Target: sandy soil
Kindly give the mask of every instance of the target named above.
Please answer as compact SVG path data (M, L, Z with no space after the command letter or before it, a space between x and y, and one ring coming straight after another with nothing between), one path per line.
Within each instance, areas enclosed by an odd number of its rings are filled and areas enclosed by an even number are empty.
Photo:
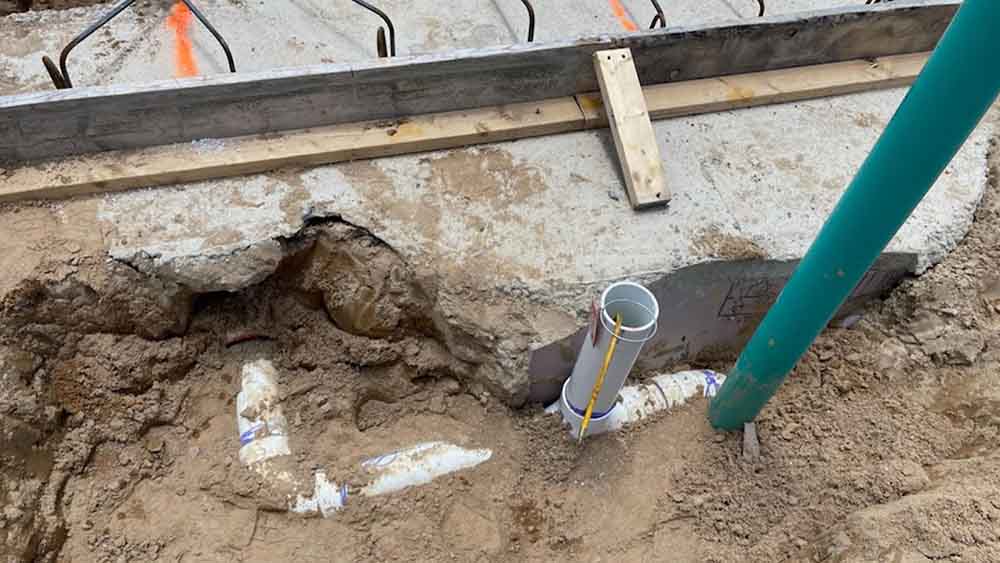
M970 234L954 254L922 277L907 282L851 329L830 330L817 342L758 422L762 456L754 461L742 455L742 435L715 432L707 423L703 399L641 425L577 445L539 406L513 411L469 380L474 366L452 354L462 335L448 334L448 348L434 321L433 290L418 283L406 263L371 234L334 220L310 226L283 243L292 251L275 276L240 292L199 294L103 258L98 227L74 224L47 207L23 207L19 225L0 225L4 266L0 279L0 555L3 561L761 561L1000 561L1000 393L995 382L1000 364L1000 199L993 182ZM479 467L388 497L352 501L332 519L305 518L282 511L260 479L239 465L234 403L242 363L261 356L272 359L282 373L283 405L292 427L291 470L305 478L319 466L334 476L350 475L366 457L431 439L493 449L495 457Z

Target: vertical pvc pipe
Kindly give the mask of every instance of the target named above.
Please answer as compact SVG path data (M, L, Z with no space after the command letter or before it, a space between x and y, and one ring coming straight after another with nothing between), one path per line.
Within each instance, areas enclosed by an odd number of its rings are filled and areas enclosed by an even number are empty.
M622 315L621 332L609 367L594 406L587 435L600 433L608 416L617 403L619 393L645 342L655 335L659 313L658 303L654 295L642 285L627 281L612 284L601 294L600 309L598 338L596 343L588 336L583 343L570 377L564 384L560 402L564 417L570 424L573 432L577 432L591 397L596 380L613 337L616 315Z
M965 0L922 71L795 272L741 354L723 387L710 405L709 414L712 425L724 429L736 429L755 418L797 362L934 183L994 101L1000 88L1000 0Z
M610 286L602 293L600 305L601 323L597 344L588 339L582 344L567 389L567 396L573 406L580 411L585 410L590 399L595 381L613 336L616 315L621 314L623 318L620 338L600 392L594 406L594 417L599 418L611 410L628 375L636 361L645 341L653 336L659 312L658 302L650 291L641 285L630 282L619 282Z

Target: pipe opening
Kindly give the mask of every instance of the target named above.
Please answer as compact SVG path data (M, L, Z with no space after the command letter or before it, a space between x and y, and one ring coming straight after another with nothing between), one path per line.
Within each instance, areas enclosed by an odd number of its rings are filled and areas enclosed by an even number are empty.
M605 325L614 327L615 317L620 314L622 318L622 331L639 332L650 330L654 325L659 315L658 303L652 293L640 285L630 282L621 282L612 285L606 289L602 297L601 303Z

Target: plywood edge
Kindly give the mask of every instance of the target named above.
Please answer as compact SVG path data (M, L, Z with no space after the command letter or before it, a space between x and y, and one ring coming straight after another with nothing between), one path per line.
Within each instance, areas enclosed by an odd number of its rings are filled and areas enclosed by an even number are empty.
M582 113L572 96L536 102L427 115L406 119L373 121L285 132L280 134L247 136L69 158L56 162L12 169L0 178L0 202L30 199L60 199L76 196L258 173L292 165L316 165L405 154L581 130L584 124Z

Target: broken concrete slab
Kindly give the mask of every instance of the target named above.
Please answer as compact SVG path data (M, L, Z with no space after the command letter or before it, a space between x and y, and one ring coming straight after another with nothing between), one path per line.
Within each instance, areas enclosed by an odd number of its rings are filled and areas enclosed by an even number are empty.
M661 332L639 364L650 369L715 350L724 354L742 341L769 306L877 136L903 92L891 91L660 122L655 125L668 175L679 185L668 210L633 214L622 194L608 133L578 133L461 150L391 158L106 197L98 214L109 228L109 254L127 262L142 254L161 262L202 259L209 264L226 253L295 233L308 217L337 216L378 236L435 287L442 322L493 350L495 367L483 368L485 377L519 400L551 398L573 363L574 335L582 327L591 298L612 280L630 278L650 285L661 297ZM856 292L857 303L882 293L906 273L918 273L939 259L964 236L986 183L986 152L993 121L981 126L890 246L890 252ZM222 232L234 234L229 242L217 236Z

